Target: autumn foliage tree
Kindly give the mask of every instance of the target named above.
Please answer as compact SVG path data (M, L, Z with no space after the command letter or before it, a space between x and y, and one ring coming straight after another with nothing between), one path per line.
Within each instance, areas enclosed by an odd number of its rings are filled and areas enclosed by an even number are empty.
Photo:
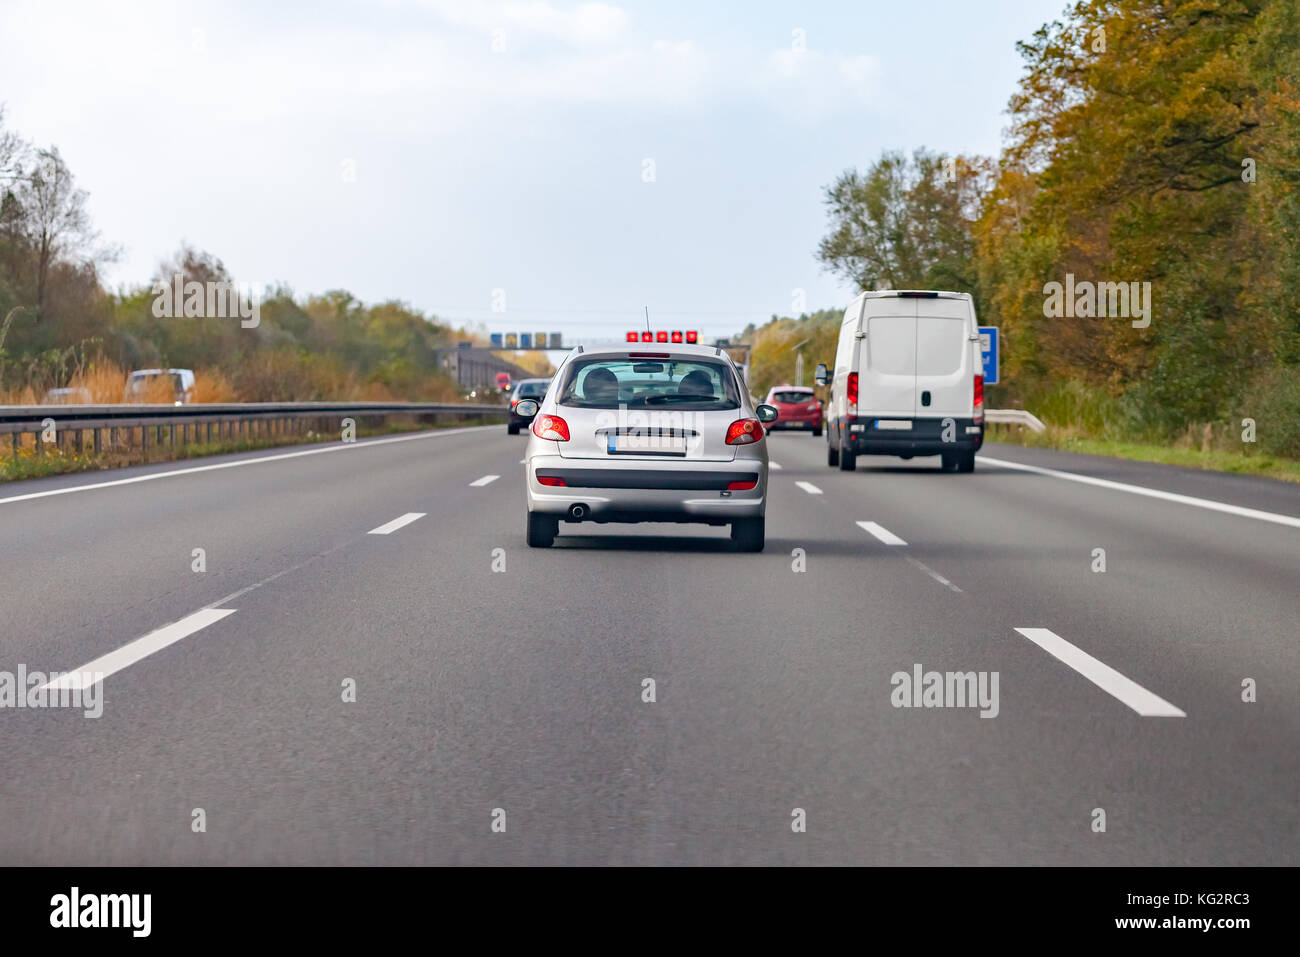
M833 223L818 252L824 262L865 289L914 285L971 291L980 305L982 321L1002 327L1004 398L1031 396L1064 383L1078 384L1113 399L1131 433L1166 437L1190 426L1258 412L1277 422L1300 416L1300 5L1293 0L1081 0L1019 45L1025 71L1010 102L1007 146L995 164L964 160L965 185L926 186L940 201L921 201L916 184L934 184L935 158L921 150L910 163L889 153L865 174L847 172L826 192ZM1070 318L1045 315L1045 286L1071 274L1079 281L1152 283L1152 322L1142 329L1122 318Z

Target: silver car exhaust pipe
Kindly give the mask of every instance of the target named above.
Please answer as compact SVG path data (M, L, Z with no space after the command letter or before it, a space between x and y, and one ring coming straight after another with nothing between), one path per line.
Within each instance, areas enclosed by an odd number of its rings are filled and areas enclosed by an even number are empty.
M587 515L589 511L588 507L584 504L578 503L570 507L568 514L570 519L577 521L583 520Z

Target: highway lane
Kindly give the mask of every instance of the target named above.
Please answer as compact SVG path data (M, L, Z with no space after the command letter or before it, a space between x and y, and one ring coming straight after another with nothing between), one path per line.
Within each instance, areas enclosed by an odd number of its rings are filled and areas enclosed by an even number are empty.
M973 476L936 474L924 462L862 459L855 475L825 468L823 442L802 435L776 435L766 552L735 554L723 530L680 526L565 526L554 550L529 550L523 545L522 441L497 427L0 505L6 579L1 669L75 667L214 602L234 613L108 678L102 719L55 711L0 710L7 734L0 788L0 861L11 863L1294 863L1297 858L1296 530L982 464ZM966 709L893 708L890 675L923 668L1000 672L998 717ZM1181 718L1145 718L1018 633L1015 627L1045 627L1187 713ZM1109 461L990 447L991 456L1077 470L1124 468L1122 481L1185 482L1244 505L1296 511L1294 490L1108 465ZM889 546L856 523L869 520L908 543ZM190 550L207 542L208 572L191 572ZM1261 700L1242 704L1239 682L1257 677ZM382 536L367 533L412 512L424 515ZM1107 572L1090 571L1092 547L1107 548ZM807 810L808 833L791 833L792 809ZM6 488L26 492L75 484L66 479ZM207 833L191 833L192 808L206 810ZM1091 831L1094 807L1107 810L1107 833ZM657 701L641 701L643 679L655 678ZM357 702L343 703L340 685L355 678ZM496 807L506 810L506 833L489 828Z

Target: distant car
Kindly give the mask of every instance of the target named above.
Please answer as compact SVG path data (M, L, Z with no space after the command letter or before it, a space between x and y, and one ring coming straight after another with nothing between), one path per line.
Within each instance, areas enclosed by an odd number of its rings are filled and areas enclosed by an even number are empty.
M520 400L526 398L535 399L540 403L546 392L551 380L547 378L522 379L514 385L510 405L510 411L507 427L508 433L512 435L519 434L522 427L527 427L531 422L534 416L525 416L518 413L517 408Z
M498 372L495 377L496 386L499 391L506 392L511 391L511 380L508 372Z
M84 388L59 388L46 390L42 404L51 405L84 404L93 404L93 398L89 390Z
M129 375L124 394L124 403L147 403L152 400L165 402L169 401L176 405L187 404L193 400L195 378L192 369L148 369L134 371Z
M678 522L730 525L730 536L740 551L759 552L764 546L768 460L764 425L777 417L776 409L753 403L733 361L720 349L695 345L658 343L640 348L577 348L567 356L542 400L520 399L521 413L535 415L525 453L528 547L551 547L562 522Z
M813 436L821 436L823 432L823 409L812 388L800 386L781 385L770 389L765 403L778 409L779 418L769 426L769 430L800 430L811 431Z

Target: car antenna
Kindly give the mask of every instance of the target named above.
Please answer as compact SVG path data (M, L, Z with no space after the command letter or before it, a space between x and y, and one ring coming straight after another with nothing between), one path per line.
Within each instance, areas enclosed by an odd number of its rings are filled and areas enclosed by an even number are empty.
M650 323L648 311L648 305L643 307L645 311L645 316L646 322L647 332L651 331L650 327Z

